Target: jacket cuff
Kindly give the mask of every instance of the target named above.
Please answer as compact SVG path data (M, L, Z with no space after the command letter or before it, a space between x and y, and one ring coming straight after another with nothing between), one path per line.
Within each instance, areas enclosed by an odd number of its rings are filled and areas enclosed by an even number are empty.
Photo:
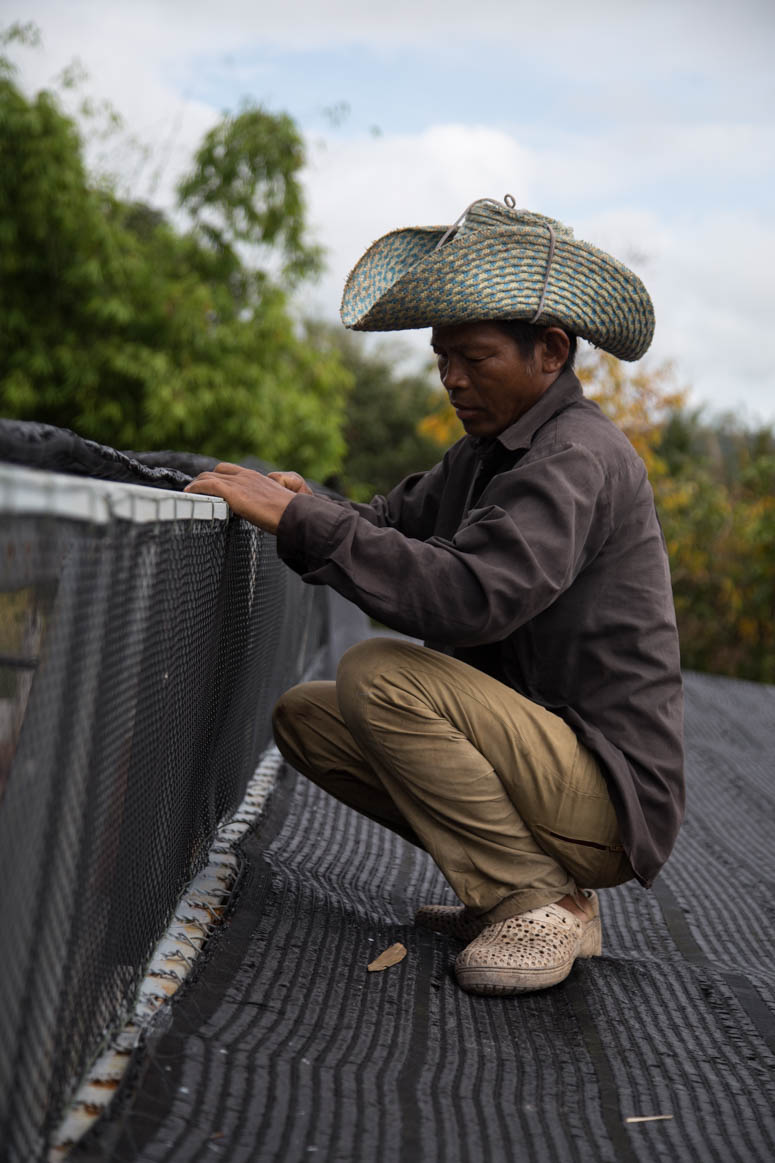
M300 572L308 572L328 560L341 534L341 525L346 519L347 510L339 505L323 498L306 494L297 494L286 508L280 520L276 533L278 555L290 566Z

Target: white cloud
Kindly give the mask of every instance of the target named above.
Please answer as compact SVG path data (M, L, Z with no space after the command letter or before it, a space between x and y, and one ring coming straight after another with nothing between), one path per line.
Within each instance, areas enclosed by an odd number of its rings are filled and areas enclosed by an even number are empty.
M774 299L771 274L775 260L775 227L770 223L742 220L729 214L710 214L694 220L669 225L650 212L601 213L581 221L576 232L627 261L642 277L653 298L657 323L654 342L648 357L653 362L674 361L679 382L692 388L692 403L707 405L711 411L731 410L755 419L775 420L775 386L769 337Z
M388 5L352 0L287 0L281 5L264 0L224 0L215 9L210 0L133 0L132 4L113 4L98 0L37 0L33 17L44 29L49 50L93 60L102 55L109 68L155 69L204 51L211 54L234 52L252 45L276 46L292 50L348 45L403 46L464 57L488 43L511 48L538 62L590 78L632 76L646 65L650 71L689 73L700 64L719 73L719 80L742 72L752 65L770 67L769 35L775 27L775 13L769 0L740 0L733 6L722 0L653 0L648 4L615 0L586 0L581 10L572 0L479 0L475 7L467 0L394 0Z
M715 409L729 409L775 420L775 384L771 347L773 302L772 271L775 266L775 230L771 223L742 222L727 215L714 215L676 234L656 273L655 285L666 323L660 346L680 355L680 363L695 388L696 399L708 400Z
M558 191L566 201L619 198L624 194L631 202L639 189L655 189L660 183L683 182L687 185L686 202L699 207L717 182L730 181L739 186L765 178L775 170L775 129L770 126L741 123L683 124L666 125L654 122L632 127L614 127L595 134L547 134L537 149L535 167L537 195L543 199L557 197Z
M501 196L512 191L521 204L529 201L534 158L506 133L484 127L446 125L433 127L415 136L400 136L313 145L306 175L311 228L329 249L329 270L314 297L324 310L338 303L347 273L370 243L394 227L405 225L433 225L454 221L470 202L482 196Z

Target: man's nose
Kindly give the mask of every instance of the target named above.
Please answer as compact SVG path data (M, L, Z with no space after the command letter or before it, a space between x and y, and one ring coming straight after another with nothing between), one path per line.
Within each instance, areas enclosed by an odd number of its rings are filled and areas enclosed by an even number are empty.
M442 383L449 394L457 388L468 386L468 379L464 363L460 357L450 355L447 360L446 366L441 376Z

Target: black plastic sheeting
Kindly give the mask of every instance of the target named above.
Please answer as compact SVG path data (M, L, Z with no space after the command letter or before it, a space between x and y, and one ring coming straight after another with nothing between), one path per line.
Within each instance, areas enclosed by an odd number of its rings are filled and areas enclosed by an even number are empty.
M86 439L69 430L33 421L0 420L0 460L19 465L94 478L175 490L182 490L193 476L212 467L217 460L184 453L152 453L122 452Z
M212 470L218 462L218 458L182 451L120 451L87 439L72 431L38 422L0 419L0 461L38 469L117 482L182 491L192 478L203 472ZM239 461L244 467L267 473L273 466L260 458L247 457ZM334 491L316 483L315 489L327 495L338 496Z
M244 846L244 872L234 911L191 986L171 1007L167 1028L152 1035L111 1113L73 1153L73 1160L151 1163L201 1161L397 1161L537 1161L769 1163L775 1156L775 859L773 855L775 688L689 674L687 680L689 812L675 855L650 893L633 885L603 892L604 957L579 963L566 983L547 991L508 1000L464 995L452 978L455 944L412 927L418 903L452 898L428 857L287 771L259 828ZM375 954L399 939L410 950L403 963L377 975L365 971ZM670 1115L659 1121L628 1123L627 1118Z

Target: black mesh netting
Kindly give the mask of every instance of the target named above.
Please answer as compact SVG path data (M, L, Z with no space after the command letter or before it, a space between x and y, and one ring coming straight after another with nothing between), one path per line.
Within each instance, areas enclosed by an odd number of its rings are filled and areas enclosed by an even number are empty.
M0 1155L14 1163L42 1158L48 1133L107 1032L116 1028L135 993L154 945L165 928L184 885L204 862L215 827L237 806L269 736L269 710L276 696L303 672L327 637L325 592L305 586L276 559L273 540L240 520L170 520L139 524L117 519L104 524L40 516L3 514L0 518L0 906L3 928L0 956Z

